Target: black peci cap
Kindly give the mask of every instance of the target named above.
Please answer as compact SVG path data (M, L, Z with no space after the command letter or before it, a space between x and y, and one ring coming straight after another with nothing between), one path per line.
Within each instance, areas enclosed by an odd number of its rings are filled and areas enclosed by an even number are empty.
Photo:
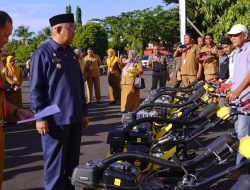
M219 49L223 49L221 42L219 42L216 44L216 48Z
M223 46L223 44L226 45L231 45L232 44L232 40L231 42L230 38L225 38L219 42L222 44Z
M74 15L70 13L68 14L62 14L56 15L50 18L49 20L51 27L52 27L58 24L63 23L74 23Z

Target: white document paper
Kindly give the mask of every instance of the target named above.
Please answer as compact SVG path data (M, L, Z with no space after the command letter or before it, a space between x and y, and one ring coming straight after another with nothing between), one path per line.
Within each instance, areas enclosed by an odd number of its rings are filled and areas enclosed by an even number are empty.
M34 115L34 117L27 119L18 121L17 124L25 123L28 122L43 118L47 116L49 116L60 112L61 111L58 106L57 104L53 104L55 105L48 106L38 113Z

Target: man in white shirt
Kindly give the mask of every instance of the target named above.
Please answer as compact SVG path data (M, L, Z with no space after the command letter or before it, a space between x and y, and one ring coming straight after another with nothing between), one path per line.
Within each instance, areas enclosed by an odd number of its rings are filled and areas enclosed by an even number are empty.
M230 39L228 38L226 38L220 42L222 46L223 50L228 57L229 59L229 78L224 82L227 84L232 82L233 72L235 60L235 52L236 52L234 47Z

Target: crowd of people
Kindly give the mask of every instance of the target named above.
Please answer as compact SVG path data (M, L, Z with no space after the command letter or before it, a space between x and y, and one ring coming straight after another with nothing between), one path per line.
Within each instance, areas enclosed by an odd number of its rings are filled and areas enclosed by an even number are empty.
M1 66L0 119L0 186L1 188L4 154L4 133L2 127L4 117L9 122L30 117L52 104L57 104L62 112L36 120L36 128L41 137L44 160L44 188L48 190L53 189L73 189L70 180L73 170L78 164L79 160L81 136L81 129L88 127L88 105L93 103L93 88L95 92L96 103L101 105L100 76L99 69L101 62L100 58L91 47L87 49L87 55L80 49L73 50L70 46L75 32L74 14L59 14L49 19L51 30L51 38L44 43L33 53L28 65L30 81L31 112L22 108L21 86L23 78L21 71L15 63L15 59L12 55L7 57L5 67ZM174 45L174 54L175 62L172 73L173 77L173 87L186 86L196 79L212 81L216 80L221 83L231 83L232 87L227 96L229 102L239 98L243 100L250 98L250 49L249 34L246 26L236 23L225 36L225 38L216 44L211 33L205 34L204 37L199 37L196 44L191 33L184 36L184 45L179 42ZM121 113L133 111L140 106L140 89L134 87L135 79L143 74L143 66L135 50L130 50L126 53L129 58L117 57L115 50L110 48L107 52L106 62L108 83L108 94L110 104L120 104ZM155 44L153 48L153 54L149 56L147 66L152 72L152 83L151 90L165 87L170 78L169 68L166 55L160 53L160 44ZM7 41L12 32L12 19L6 12L0 11L0 36L1 48ZM250 134L250 116L238 116L234 125L239 139ZM10 93L4 93L6 85L11 88ZM238 154L237 163L241 161L242 157Z
M203 79L209 81L216 81L220 83L231 84L231 86L226 97L229 101L233 101L237 99L241 101L249 100L250 96L250 51L249 32L245 25L237 24L231 27L229 32L225 34L225 38L220 41L216 44L211 33L204 35L204 40L202 36L197 39L198 44L194 44L194 40L191 34L186 34L184 37L184 45L176 45L174 54L176 66L174 71L175 79L174 87L178 86L181 83L177 83L177 78L181 81L182 85L186 86L196 79ZM250 116L238 115L235 121L235 130L239 140L245 136L250 134ZM239 153L236 160L237 165L242 161L242 157ZM180 76L176 77L179 71Z

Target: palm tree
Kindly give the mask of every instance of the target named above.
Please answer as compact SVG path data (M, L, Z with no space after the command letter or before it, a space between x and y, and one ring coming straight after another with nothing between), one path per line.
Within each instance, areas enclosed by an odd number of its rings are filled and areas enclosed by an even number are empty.
M22 43L27 45L28 44L28 40L34 35L34 32L29 32L29 28L27 25L27 27L23 25L19 26L14 32L14 36L15 36L21 39Z
M51 30L50 27L47 27L43 28L40 32L39 30L38 35L40 35L45 39L49 38L51 34Z

